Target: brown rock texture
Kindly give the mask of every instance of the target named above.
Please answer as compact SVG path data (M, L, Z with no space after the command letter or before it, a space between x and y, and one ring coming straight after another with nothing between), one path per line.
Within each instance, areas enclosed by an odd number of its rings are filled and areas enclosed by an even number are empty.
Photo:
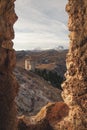
M62 119L68 115L69 109L67 105L65 103L61 102L55 102L53 103L49 103L41 109L41 111L35 116L28 117L24 116L19 117L18 120L18 130L53 130L55 129L55 125L56 123L61 121Z
M49 103L44 107L43 107L39 113L35 116L32 117L32 120L38 122L44 119L46 119L52 126L52 124L56 124L56 123L61 121L62 119L68 115L69 109L69 108L65 103L61 102L52 102L54 103Z
M71 130L87 130L87 1L85 0L68 0L68 3L66 7L66 11L68 12L69 16L69 20L68 25L70 33L69 38L70 36L70 46L69 51L67 56L66 65L67 63L66 81L63 83L62 88L63 86L63 91L62 96L66 104L68 104L68 105L70 109L69 116L62 122L61 123L61 130L66 130L64 129Z
M15 52L13 48L12 49L13 45L12 39L14 38L14 34L13 25L17 19L17 17L14 10L14 0L0 0L0 130L15 130L17 129L16 116L16 110L14 100L18 90L18 83L16 81L14 76L12 72L15 66L16 60L15 56Z
M28 125L24 120L20 120L18 126L18 130L53 130L53 128L52 128L47 120L43 120L39 122L36 124L32 124Z

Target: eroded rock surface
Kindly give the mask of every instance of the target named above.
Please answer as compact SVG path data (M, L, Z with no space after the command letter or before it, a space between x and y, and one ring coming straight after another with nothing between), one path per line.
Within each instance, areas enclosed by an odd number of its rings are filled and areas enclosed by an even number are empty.
M16 117L16 110L14 100L18 90L18 85L14 76L12 72L14 68L16 62L15 53L15 52L13 48L13 44L12 39L14 38L14 34L13 25L17 19L17 17L14 10L14 0L0 0L0 130L16 130L17 126Z
M23 116L18 118L18 130L54 130L55 128L56 123L61 121L62 119L68 115L69 109L67 105L65 103L61 102L55 102L53 103L49 103L41 109L41 111L35 116L29 117Z
M67 11L69 15L69 20L68 25L70 33L69 38L70 36L70 45L69 52L67 56L66 65L67 63L66 81L63 83L62 88L63 86L63 91L62 95L65 102L66 103L69 105L70 109L69 116L63 121L65 122L61 122L62 125L61 130L65 130L65 128L68 130L86 130L87 128L87 1L85 0L69 0L67 5L66 8Z

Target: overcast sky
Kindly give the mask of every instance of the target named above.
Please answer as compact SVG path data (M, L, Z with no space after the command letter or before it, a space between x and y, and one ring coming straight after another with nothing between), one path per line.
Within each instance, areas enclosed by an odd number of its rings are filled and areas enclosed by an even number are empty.
M14 48L18 50L19 49L27 49L27 50L39 48L43 49L54 48L60 45L62 45L66 48L68 48L69 42L68 35L68 31L67 26L68 16L66 12L65 11L65 6L67 2L67 0L16 0L15 5L16 6L15 9L17 14L19 18L17 22L16 22L14 27L15 31Z

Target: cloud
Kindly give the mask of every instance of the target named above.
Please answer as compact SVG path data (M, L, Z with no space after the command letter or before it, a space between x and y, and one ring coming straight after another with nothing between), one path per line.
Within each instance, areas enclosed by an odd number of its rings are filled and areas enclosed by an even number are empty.
M16 36L14 41L15 43L15 48L18 49L25 49L29 48L31 49L35 47L35 48L39 46L42 48L47 48L55 46L58 46L55 44L59 44L61 41L61 44L67 43L68 42L68 38L67 36L68 32L66 18L67 20L67 16L64 10L65 10L64 7L66 3L67 0L31 0L25 0L27 1L21 0L17 0L16 3L16 11L19 17L19 19L17 23L16 23L14 27L16 33L15 34ZM67 45L63 45L67 47L68 47L68 43ZM53 44L54 42L54 46Z
M17 49L24 49L24 50L27 49L27 50L37 48L39 47L44 49L53 48L54 48L59 45L65 45L63 46L67 47L67 40L66 39L62 40L63 39L59 38L59 41L57 37L55 37L55 35L47 33L43 34L39 34L38 36L38 33L21 33L21 36L20 33L18 33L16 37L17 39L17 43L14 39L15 43L15 49L17 45ZM21 45L21 48L20 47Z

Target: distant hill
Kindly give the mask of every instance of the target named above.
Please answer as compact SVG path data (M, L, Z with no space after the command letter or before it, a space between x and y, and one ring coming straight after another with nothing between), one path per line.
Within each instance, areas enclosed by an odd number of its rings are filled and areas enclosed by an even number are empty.
M66 61L66 55L68 51L69 50L64 50L60 51L54 50L50 49L52 50L46 50L37 52L35 51L18 51L16 52L17 60L17 66L19 66L23 68L24 68L24 65L25 57L28 56L34 57L37 63L36 66L36 68L41 69L45 69L49 70L56 71L59 75L64 76L64 74L66 70L66 64L65 59Z

